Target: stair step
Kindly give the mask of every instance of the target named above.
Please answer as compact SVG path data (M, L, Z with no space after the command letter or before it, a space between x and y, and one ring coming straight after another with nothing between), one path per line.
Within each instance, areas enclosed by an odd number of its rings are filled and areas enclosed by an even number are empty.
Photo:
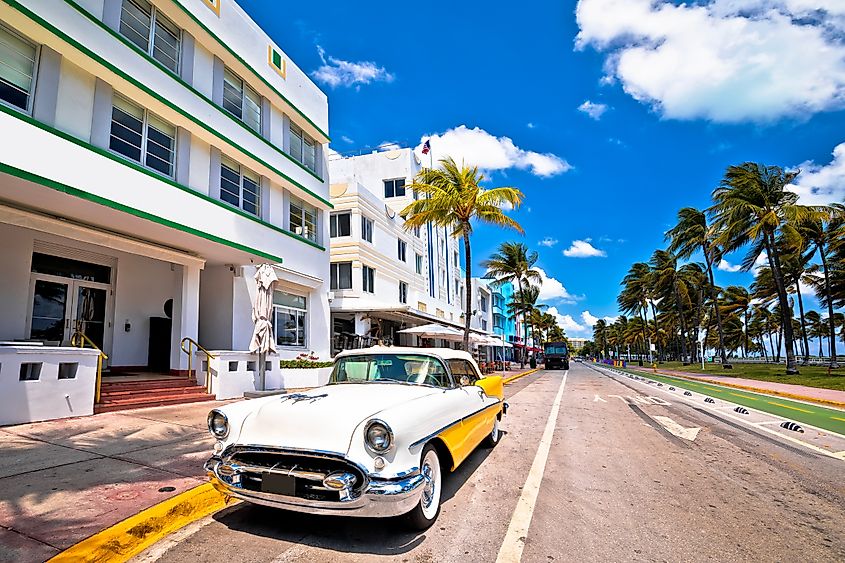
M121 390L146 389L174 388L197 386L196 379L182 378L175 378L173 379L147 380L132 381L110 382L106 378L102 382L102 389Z
M190 395L192 396L171 398L153 399L138 403L103 403L94 405L94 412L95 414L125 410L182 404L209 401L214 400L214 396L210 395Z
M142 404L147 402L165 400L178 402L178 401L192 398L201 397L213 399L213 395L208 395L203 389L192 393L179 394L155 393L126 397L108 397L104 398L101 396L101 404Z
M101 397L112 397L116 398L138 396L147 396L151 394L161 394L180 395L206 391L205 387L200 386L147 389L119 390L113 390L105 387L101 388Z

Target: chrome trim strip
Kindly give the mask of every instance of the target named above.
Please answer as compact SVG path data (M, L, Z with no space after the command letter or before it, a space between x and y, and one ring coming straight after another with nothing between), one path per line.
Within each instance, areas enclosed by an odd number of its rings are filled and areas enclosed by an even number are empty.
M408 448L413 448L427 441L454 426L484 411L494 407L499 406L504 402L498 399L497 402L493 404L484 407L449 424L411 444Z

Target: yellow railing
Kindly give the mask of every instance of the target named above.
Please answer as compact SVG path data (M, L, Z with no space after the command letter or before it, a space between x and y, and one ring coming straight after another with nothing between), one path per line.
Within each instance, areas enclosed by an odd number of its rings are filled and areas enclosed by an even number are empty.
M82 348L87 344L92 348L98 351L96 380L95 387L95 403L100 403L100 397L102 378L102 361L108 359L108 356L92 341L83 332L75 331L70 340L71 345Z
M210 360L217 357L190 337L184 337L181 341L181 348L188 356L188 370L190 375L193 376L192 363L192 359L194 355L194 349L201 351L206 355L206 390L210 395L211 391L211 377ZM187 343L188 347L186 350L186 344Z

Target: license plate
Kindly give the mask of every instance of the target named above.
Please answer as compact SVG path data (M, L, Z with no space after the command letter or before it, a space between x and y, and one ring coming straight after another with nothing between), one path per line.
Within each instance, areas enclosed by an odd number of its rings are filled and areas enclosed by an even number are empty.
M292 476L276 473L264 472L262 475L261 492L278 494L288 496L295 496L296 487L295 484L296 479Z

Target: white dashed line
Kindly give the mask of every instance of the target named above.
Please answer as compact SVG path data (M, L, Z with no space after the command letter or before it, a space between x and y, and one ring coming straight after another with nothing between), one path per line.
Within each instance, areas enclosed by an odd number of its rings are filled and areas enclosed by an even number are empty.
M517 563L521 561L522 554L545 470L568 373L566 370L556 396L534 459L511 519L509 527L499 552L496 563Z

